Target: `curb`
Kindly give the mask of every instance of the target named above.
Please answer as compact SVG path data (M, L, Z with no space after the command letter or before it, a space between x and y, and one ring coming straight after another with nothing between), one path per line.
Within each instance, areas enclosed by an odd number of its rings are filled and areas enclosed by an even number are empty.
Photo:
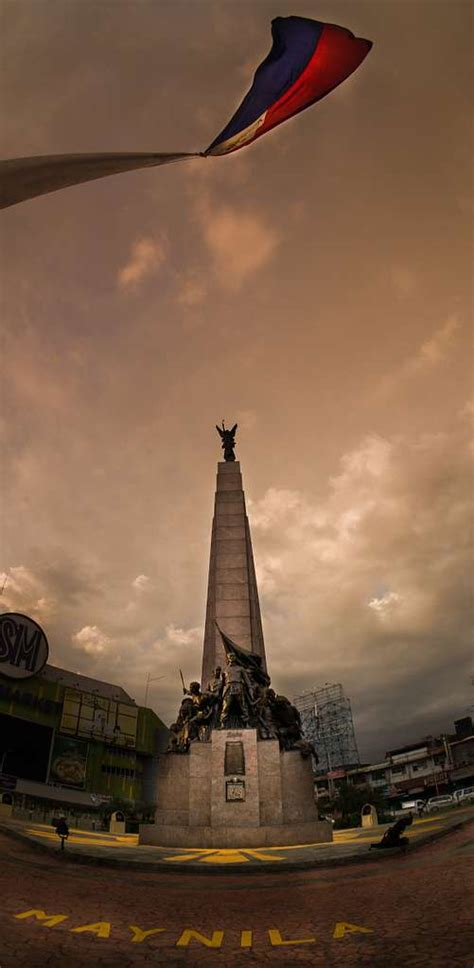
M270 870L275 874L289 872L327 869L360 864L379 864L394 857L407 856L460 829L474 822L474 816L461 819L441 830L430 833L407 847L393 848L386 852L371 851L368 844L366 852L345 857L340 857L283 862L277 869L270 863L260 862L258 866L236 865L236 867L223 865L214 867L195 862L178 863L174 864L170 861L159 860L155 862L130 861L120 858L94 856L93 854L82 853L65 850L64 854L45 844L35 840L21 831L0 822L0 831L12 838L48 854L59 863L69 862L78 864L154 873L181 874L222 875L257 875L268 874Z

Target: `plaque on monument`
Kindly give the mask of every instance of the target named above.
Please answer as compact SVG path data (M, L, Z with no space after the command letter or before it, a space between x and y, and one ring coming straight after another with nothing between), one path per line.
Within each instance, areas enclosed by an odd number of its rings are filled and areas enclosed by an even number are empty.
M233 779L226 781L226 801L245 801L245 781L234 778Z
M231 741L225 743L225 752L224 769L225 775L232 775L236 774L245 775L245 760L243 743L240 741Z

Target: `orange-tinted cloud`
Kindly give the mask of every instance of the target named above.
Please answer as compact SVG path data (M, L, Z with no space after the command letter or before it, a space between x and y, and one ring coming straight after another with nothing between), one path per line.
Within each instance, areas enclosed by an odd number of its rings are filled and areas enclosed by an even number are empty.
M118 285L122 290L136 286L147 278L157 273L162 266L166 258L166 246L163 240L149 237L144 237L132 242L129 260L118 272Z

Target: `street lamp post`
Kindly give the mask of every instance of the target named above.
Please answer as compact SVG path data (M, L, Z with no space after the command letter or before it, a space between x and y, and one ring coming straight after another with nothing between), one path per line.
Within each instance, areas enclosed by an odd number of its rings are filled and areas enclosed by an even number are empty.
M144 707L147 708L147 707L149 684L156 681L166 678L166 676L151 677L148 672L146 683L145 696L144 703Z

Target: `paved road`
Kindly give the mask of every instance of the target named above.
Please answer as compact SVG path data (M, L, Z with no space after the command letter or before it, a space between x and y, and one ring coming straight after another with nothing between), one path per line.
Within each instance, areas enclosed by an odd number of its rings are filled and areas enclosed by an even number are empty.
M243 876L208 873L143 871L112 869L70 863L58 853L50 854L0 834L0 883L2 894L0 917L0 968L107 968L160 965L170 968L219 965L231 968L265 965L326 968L470 968L474 965L473 898L474 823L412 853L390 857L383 863L295 872L281 870Z

